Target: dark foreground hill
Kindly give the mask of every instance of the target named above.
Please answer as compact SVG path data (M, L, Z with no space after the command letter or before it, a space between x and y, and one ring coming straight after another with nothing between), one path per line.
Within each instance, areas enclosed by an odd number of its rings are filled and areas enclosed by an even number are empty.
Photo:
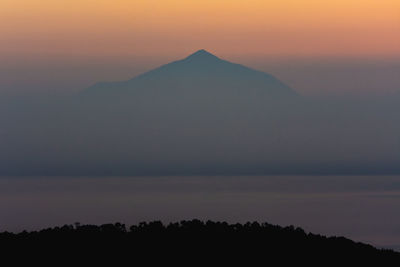
M45 263L50 263L54 266L67 263L78 266L85 262L90 262L90 267L97 263L113 263L109 266L144 266L159 262L163 265L170 264L182 264L189 266L201 264L205 266L241 264L247 266L261 265L265 266L272 265L280 266L306 264L305 266L348 266L352 264L356 266L361 266L373 264L377 266L397 266L400 262L400 253L388 250L379 250L370 245L354 242L343 237L327 237L304 232L302 229L293 227L282 227L264 223L229 224L225 222L202 222L198 220L193 220L164 225L160 222L142 223L127 228L120 223L97 226L93 225L69 225L32 232L24 232L17 234L4 232L0 234L0 244L3 260L11 258L16 263L27 261L31 264L36 262Z

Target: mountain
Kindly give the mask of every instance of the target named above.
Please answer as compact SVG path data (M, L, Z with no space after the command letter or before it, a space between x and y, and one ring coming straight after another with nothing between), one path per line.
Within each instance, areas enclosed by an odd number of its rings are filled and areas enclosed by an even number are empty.
M400 126L398 122L399 106L396 101L386 101L382 104L314 99L297 95L295 91L271 75L220 59L204 50L200 50L184 59L173 62L123 82L99 83L71 97L40 102L33 101L13 103L9 101L0 106L0 140L0 173L4 175L142 175L257 174L344 173L348 174L383 173L388 174L399 173L399 141Z
M82 95L93 97L98 96L104 96L109 97L116 96L153 97L170 97L184 99L199 99L219 98L226 99L230 97L246 98L251 97L261 98L291 97L298 96L291 88L271 75L266 73L249 68L242 65L233 63L223 60L212 54L204 50L200 50L185 58L162 66L126 81L118 82L105 82L99 83L83 91Z

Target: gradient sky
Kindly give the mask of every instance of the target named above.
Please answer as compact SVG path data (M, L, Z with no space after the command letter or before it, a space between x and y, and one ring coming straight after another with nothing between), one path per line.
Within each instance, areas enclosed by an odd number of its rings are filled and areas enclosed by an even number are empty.
M236 0L112 0L1 0L0 5L0 62L0 86L3 91L25 87L30 84L32 88L58 86L67 88L84 87L112 71L97 66L111 63L114 70L120 68L120 75L108 75L107 79L121 79L186 55L203 48L225 58L251 64L253 59L296 59L300 58L357 59L363 58L383 60L400 58L400 0L337 0L333 1L311 0L281 0L277 1L259 0L240 1ZM78 76L76 69L87 78ZM128 65L126 72L121 71Z

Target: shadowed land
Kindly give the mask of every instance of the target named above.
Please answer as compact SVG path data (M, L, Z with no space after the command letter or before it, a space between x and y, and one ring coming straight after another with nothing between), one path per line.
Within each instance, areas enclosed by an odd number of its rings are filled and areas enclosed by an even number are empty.
M375 263L381 266L391 266L386 264L400 262L400 253L389 250L377 249L370 245L355 242L343 237L327 237L306 232L300 228L292 227L282 227L265 223L229 224L225 222L220 222L192 220L165 225L158 221L148 223L144 222L127 228L124 224L84 225L76 224L30 232L25 231L17 234L5 232L0 233L0 246L5 256L13 255L7 252L17 252L29 257L22 257L14 258L15 261L35 260L46 261L51 259L67 261L74 260L89 260L93 262L108 260L115 262L122 260L127 260L137 263L144 260L148 263L153 263L161 260L165 263L185 263L191 265L195 263L209 264L214 263L228 264L241 263L248 265L257 262L266 265L276 262L282 264L308 264L325 266L329 264L367 264Z

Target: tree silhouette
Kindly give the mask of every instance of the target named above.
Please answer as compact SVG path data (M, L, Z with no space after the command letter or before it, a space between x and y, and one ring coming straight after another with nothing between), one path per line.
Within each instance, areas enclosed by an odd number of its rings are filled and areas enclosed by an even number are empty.
M63 261L78 265L77 261L85 260L90 264L103 264L109 259L115 264L119 262L129 262L134 265L144 261L147 265L162 261L170 263L190 265L200 264L207 265L229 265L241 263L247 266L257 263L267 265L275 263L281 266L305 264L309 266L342 265L365 265L376 264L380 266L397 266L400 262L400 253L389 250L377 249L370 245L355 242L343 237L327 237L306 232L302 229L293 226L283 227L266 223L250 222L243 224L230 224L223 222L193 220L172 223L165 225L160 221L144 222L131 226L127 229L124 224L82 225L78 223L38 231L14 233L4 232L0 234L0 249L4 261L9 257L16 263L31 263L36 261L53 263Z

